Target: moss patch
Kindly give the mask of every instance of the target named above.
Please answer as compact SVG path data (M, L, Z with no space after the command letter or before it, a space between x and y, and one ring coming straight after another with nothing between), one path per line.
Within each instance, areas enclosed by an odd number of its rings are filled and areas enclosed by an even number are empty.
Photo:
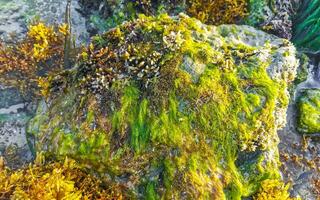
M320 132L320 90L314 89L310 89L305 91L304 92L300 98L298 104L299 109L298 130L303 133L316 133Z

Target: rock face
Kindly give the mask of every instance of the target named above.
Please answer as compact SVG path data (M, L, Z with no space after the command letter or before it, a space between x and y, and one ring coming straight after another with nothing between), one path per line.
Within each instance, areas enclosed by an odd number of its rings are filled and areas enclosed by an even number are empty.
M20 93L16 89L4 87L1 87L0 94L0 156L4 157L5 164L9 167L14 169L20 167L25 164L29 162L33 157L28 144L25 132L26 125L31 116L26 107L25 102Z
M292 31L293 25L292 18L293 20L295 14L301 3L301 0L251 0L249 4L249 13L245 23L256 27L259 27L266 31L274 34L280 37L291 39L292 35Z
M294 196L300 196L304 199L317 200L320 194L319 187L319 182L318 184L320 173L319 174L320 164L319 159L320 151L320 147L319 138L315 137L311 134L303 135L297 131L297 122L299 118L299 113L296 108L297 108L295 101L292 101L289 106L287 112L287 124L285 128L279 132L280 143L279 145L280 157L282 164L281 169L285 181L289 181L293 184L290 193Z
M300 64L297 71L297 75L294 82L290 89L293 95L291 97L290 103L287 110L287 122L286 127L278 132L280 140L279 146L280 158L282 164L281 169L285 181L289 181L293 184L290 192L292 196L300 196L304 199L316 200L320 194L319 186L320 166L319 158L320 152L319 134L305 134L315 127L313 123L317 117L317 112L313 111L317 109L315 102L317 101L314 95L320 86L317 76L318 69L315 60L302 54L299 57Z
M288 99L287 85L294 79L298 62L295 57L295 48L287 41L246 26L227 25L215 26L208 26L182 14L172 18L166 15L155 17L142 16L135 21L126 23L100 36L95 37L89 48L82 53L76 67L49 79L50 97L39 105L37 115L30 121L29 130L36 138L36 150L45 152L46 156L61 159L67 156L77 160L81 165L98 173L107 180L112 181L128 189L134 197L186 199L216 199L249 197L261 190L260 185L264 180L280 180L277 130L284 126Z
M27 30L27 23L33 20L38 17L45 22L49 24L60 23L64 23L66 14L66 7L67 1L61 0L16 0L11 1L5 0L0 0L0 38L6 38L10 33L15 32L18 38L22 38ZM75 37L78 44L88 40L88 35L85 24L85 20L79 12L78 13L79 8L78 1L72 0L70 10L70 20L72 27L72 32Z
M2 36L6 33L16 32L16 33L20 34L25 32L26 28L23 17L21 13L26 12L26 6L24 5L24 1L18 0L8 1L10 0L1 0L0 3L0 14L1 12L0 21L0 36Z

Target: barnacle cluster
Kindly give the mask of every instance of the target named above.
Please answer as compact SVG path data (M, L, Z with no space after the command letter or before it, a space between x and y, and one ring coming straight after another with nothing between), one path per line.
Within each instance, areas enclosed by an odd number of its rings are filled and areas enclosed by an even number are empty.
M155 38L152 42L144 29L149 29L153 27L144 27L143 22L146 19L141 18L139 22L134 24L128 23L123 26L121 30L117 28L95 39L88 49L80 54L81 62L80 73L82 85L88 88L95 93L111 88L112 83L120 81L124 82L128 82L128 80L135 80L141 83L142 87L147 87L154 79L160 75L160 69L165 63L167 58L163 57L170 52L178 51L182 42L183 42L180 33L172 31L160 37ZM124 31L128 31L126 26L131 26L128 33L124 36ZM107 45L101 49L101 43Z

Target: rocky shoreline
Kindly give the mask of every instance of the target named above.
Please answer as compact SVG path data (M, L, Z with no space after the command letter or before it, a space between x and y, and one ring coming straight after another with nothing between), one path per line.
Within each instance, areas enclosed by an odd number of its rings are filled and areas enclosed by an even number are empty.
M303 90L308 89L320 89L320 65L317 56L310 56L311 60L308 65L307 78L294 87L286 114L286 123L284 128L278 131L279 141L278 145L281 163L281 170L284 181L291 183L291 195L295 197L299 196L303 199L310 200L317 200L320 195L319 187L320 167L320 152L319 133L309 134L302 134L297 131L299 114L298 102ZM8 87L2 87L0 91L0 156L4 157L6 166L14 169L26 166L34 159L32 139L27 139L26 131L29 120L36 115L36 103L31 103L23 97L16 89ZM19 38L26 34L27 28L27 21L34 16L38 16L49 24L60 23L64 21L65 9L66 1L53 0L18 0L10 1L0 0L0 38L6 39L8 33L15 32ZM75 36L77 45L88 43L90 33L99 32L97 27L94 27L91 15L84 15L83 6L83 2L72 1L71 20L72 18L72 32ZM260 28L263 26L271 26L274 28L270 32L276 34L280 37L291 38L291 33L286 32L291 29L292 23L287 15L292 15L293 11L289 4L282 4L276 1L276 9L281 10L277 15L271 14L271 10L265 10L269 14L263 23L259 23ZM107 5L100 3L98 7L102 9ZM272 71L276 73L283 68L279 68ZM252 34L256 34L261 32L254 30ZM263 40L264 33L261 33L260 39ZM274 61L275 65L279 64L275 57ZM254 43L260 43L259 39L254 40ZM249 33L252 28L244 29ZM252 23L255 15L252 15L251 21ZM245 38L249 44L251 39ZM241 32L237 37L241 36Z

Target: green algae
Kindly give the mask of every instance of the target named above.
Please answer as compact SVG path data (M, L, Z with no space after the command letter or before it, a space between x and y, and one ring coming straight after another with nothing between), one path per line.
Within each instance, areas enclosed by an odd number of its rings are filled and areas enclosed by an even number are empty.
M320 27L320 19L319 21L320 13L320 1L316 0L307 0L302 3L295 18L294 23L295 25L293 31L293 36L292 41L299 47L308 51L316 52L320 50L320 39L319 35Z
M248 0L149 0L135 1L127 0L107 1L102 4L98 1L86 0L81 0L80 3L84 8L84 10L88 10L90 21L94 28L100 33L107 31L121 24L126 21L137 19L140 14L143 14L149 16L156 16L165 13L167 13L172 16L181 13L187 13L188 15L197 19L204 23L215 25L239 23L248 13L247 8ZM91 7L91 10L86 7ZM88 4L93 6L88 6Z
M302 55L299 55L300 64L298 68L297 69L297 75L294 81L294 84L295 86L307 80L308 76L308 68L310 64L310 60L308 56L304 54L300 54Z
M298 130L302 133L308 133L306 134L312 133L316 133L320 132L320 91L316 89L309 89L305 91L304 91L298 102L299 115L298 124Z
M250 45L228 37L238 34L241 28L234 26L208 27L195 20L182 15L173 19L165 14L157 17L140 16L138 20L126 23L103 35L90 46L72 73L60 77L63 82L70 82L61 89L53 84L50 88L49 106L45 112L40 107L36 116L30 123L29 131L35 135L37 151L45 151L47 156L59 159L67 156L79 161L81 166L106 175L114 181L130 182L130 189L137 198L144 196L148 199L170 198L211 199L239 199L253 195L259 188L259 183L267 179L279 179L277 152L269 159L267 155L277 145L273 141L277 127L274 114L276 108L285 108L289 102L286 93L286 82L292 80L272 78L267 70L273 59L261 59L257 56L264 50L271 52L278 47L270 45L258 46ZM193 68L201 65L205 66L204 70L196 71L198 78L194 79L194 71L189 71L181 65L188 56L195 63ZM259 152L251 164L246 163L238 164L241 152ZM124 67L130 62L130 70ZM282 40L284 47L288 42Z
M268 8L269 2L274 2L274 0L249 0L249 14L245 20L246 24L253 26L257 26L262 23L266 20L266 10L264 9Z

